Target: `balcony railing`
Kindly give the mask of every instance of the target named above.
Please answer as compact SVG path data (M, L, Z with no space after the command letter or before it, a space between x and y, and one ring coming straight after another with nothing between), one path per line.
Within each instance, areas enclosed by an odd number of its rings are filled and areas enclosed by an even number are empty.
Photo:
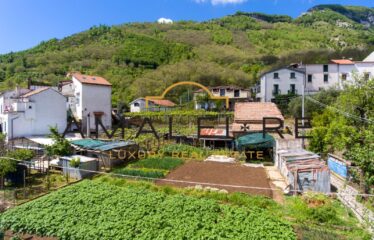
M272 93L274 96L280 95L281 93L282 92L278 89L279 90L273 90Z

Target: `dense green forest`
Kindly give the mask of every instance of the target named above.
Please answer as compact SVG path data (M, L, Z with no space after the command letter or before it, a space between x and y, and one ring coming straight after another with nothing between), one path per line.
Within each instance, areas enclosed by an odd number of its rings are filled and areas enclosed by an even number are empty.
M86 31L61 39L52 39L41 43L35 47L24 51L0 55L0 90L11 88L17 85L25 86L29 78L34 84L46 84L55 85L66 77L68 71L79 71L83 73L103 76L113 84L113 104L120 102L128 103L136 97L152 94L160 94L164 88L174 82L183 81L194 81L211 86L232 84L247 87L254 86L261 72L271 68L295 62L325 62L330 58L346 57L361 60L374 49L374 28L369 23L374 9L361 7L343 7L339 5L324 5L315 7L294 20L290 16L239 12L232 15L203 22L181 21L170 24L146 23L131 23L114 26L95 26Z

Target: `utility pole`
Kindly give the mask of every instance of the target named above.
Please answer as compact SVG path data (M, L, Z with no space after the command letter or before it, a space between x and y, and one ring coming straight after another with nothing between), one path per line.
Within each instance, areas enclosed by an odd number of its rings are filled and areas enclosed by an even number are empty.
M305 68L305 73L303 78L302 91L302 125L304 128L304 124L305 110L305 87L306 83L305 85L306 74L306 70ZM305 141L303 137L302 140L302 148L305 148ZM304 130L303 128L303 133L302 133L304 136Z

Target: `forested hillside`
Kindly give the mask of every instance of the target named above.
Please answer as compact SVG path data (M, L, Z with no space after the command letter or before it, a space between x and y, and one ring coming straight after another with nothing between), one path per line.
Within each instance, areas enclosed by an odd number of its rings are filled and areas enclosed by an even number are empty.
M113 84L113 99L115 104L120 101L126 103L136 97L151 94L160 94L164 88L174 81L195 81L208 85L226 85L233 84L246 87L252 87L261 72L274 67L294 62L324 62L331 58L348 57L360 60L374 49L374 28L367 23L371 21L370 13L374 9L359 7L346 7L330 5L330 7L317 6L296 19L286 16L239 12L233 15L204 22L182 21L167 25L154 23L133 23L114 26L96 26L86 31L61 39L52 39L41 43L37 46L25 51L0 55L0 89L13 88L16 84L25 86L28 78L36 84L56 84L65 78L67 72L73 71L104 76Z

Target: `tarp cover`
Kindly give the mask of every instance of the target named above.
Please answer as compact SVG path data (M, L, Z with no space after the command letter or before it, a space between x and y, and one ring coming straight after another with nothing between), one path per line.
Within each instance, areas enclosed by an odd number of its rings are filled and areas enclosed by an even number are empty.
M239 151L242 151L246 149L244 148L249 148L253 149L258 148L270 148L274 146L275 142L274 138L270 135L269 134L265 134L265 138L263 137L263 133L252 133L240 137L236 139L236 145Z
M82 140L77 140L71 141L71 144L75 145L79 147L92 150L107 151L113 149L124 147L132 145L135 145L135 142L131 141L119 141L107 142L98 140L90 139L80 139Z

